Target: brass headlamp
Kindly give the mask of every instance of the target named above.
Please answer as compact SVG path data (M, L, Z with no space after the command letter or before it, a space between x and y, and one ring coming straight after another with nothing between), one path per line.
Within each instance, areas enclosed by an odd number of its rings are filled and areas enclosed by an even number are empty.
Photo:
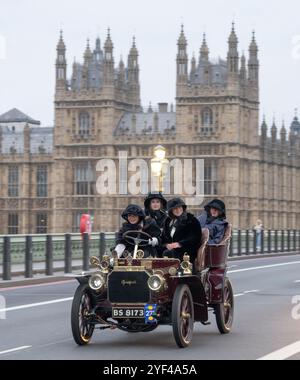
M183 258L183 262L181 264L181 269L183 270L183 274L186 275L190 275L192 274L193 266L191 262L190 261L190 256L186 254L185 254Z

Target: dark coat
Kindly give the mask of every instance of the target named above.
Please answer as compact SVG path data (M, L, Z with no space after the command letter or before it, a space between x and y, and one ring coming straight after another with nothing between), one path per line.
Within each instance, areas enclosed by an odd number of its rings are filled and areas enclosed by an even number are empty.
M124 244L126 248L127 251L132 252L134 251L134 245L132 245L127 242L123 239L123 234L129 231L140 231L144 232L148 234L152 237L156 237L160 243L161 241L160 239L161 231L154 221L150 219L145 219L142 223L138 224L130 224L129 222L125 222L122 226L117 235L116 244L116 245L120 244ZM150 256L150 255L155 256L156 254L155 248L154 248L150 246L148 247L141 248L145 251L145 257Z
M213 245L220 244L223 239L225 232L226 228L228 227L228 223L225 218L211 218L207 212L203 212L198 219L198 221L203 229L204 228L205 228L209 230L209 239L208 244Z
M167 244L178 242L182 247L175 250L178 254L178 258L182 259L182 257L185 253L189 254L193 263L197 255L198 250L201 244L202 232L201 227L198 221L192 214L188 213L184 213L183 216L176 220L175 225L176 229L175 233L172 238L171 234L172 228L172 219L168 218L166 221L163 233L163 245L166 247Z
M155 211L147 209L145 209L145 212L147 216L146 219L151 219L156 223L158 227L162 230L165 224L165 222L168 217L166 211L162 210Z

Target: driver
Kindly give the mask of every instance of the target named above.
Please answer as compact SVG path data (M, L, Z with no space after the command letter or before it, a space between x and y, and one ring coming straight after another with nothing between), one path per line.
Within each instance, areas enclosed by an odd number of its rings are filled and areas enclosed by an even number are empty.
M117 252L119 258L122 257L125 250L129 251L132 254L134 250L134 246L130 244L123 239L123 234L129 231L138 231L145 232L153 238L149 240L149 247L144 249L145 257L156 256L156 251L155 247L160 244L160 239L161 231L155 222L151 219L146 220L146 216L144 212L140 206L131 204L126 208L122 214L122 217L125 221L122 226L117 235L115 251Z

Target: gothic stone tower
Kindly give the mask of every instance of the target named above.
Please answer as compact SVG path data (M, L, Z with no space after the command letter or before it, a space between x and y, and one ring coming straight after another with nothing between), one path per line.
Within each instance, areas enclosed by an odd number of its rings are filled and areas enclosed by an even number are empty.
M114 146L114 130L125 111L130 112L136 112L140 110L140 92L138 54L134 38L128 57L128 64L126 68L121 58L118 68L115 68L113 52L113 45L109 29L103 51L98 37L95 48L92 52L88 40L84 55L83 65L74 61L71 80L67 79L66 47L61 33L57 48L56 73L54 150L55 172L54 179L56 192L55 205L55 220L53 228L56 231L77 230L80 214L84 212L104 214L98 224L94 227L102 231L105 227L101 220L112 226L116 224L109 218L106 209L113 210L113 204L106 199L95 196L95 172L96 162L101 158L112 158L117 156L117 152Z
M193 56L190 71L188 65L187 40L182 27L178 43L177 66L177 109L176 120L177 140L186 146L186 153L191 156L195 154L215 163L218 182L217 196L224 198L227 204L229 217L235 225L243 226L250 225L259 215L259 206L257 201L259 193L258 178L259 138L259 72L258 49L254 34L249 49L248 69L244 54L239 58L238 41L234 23L228 41L228 49L227 60L211 61L209 57L209 49L204 35L198 61Z

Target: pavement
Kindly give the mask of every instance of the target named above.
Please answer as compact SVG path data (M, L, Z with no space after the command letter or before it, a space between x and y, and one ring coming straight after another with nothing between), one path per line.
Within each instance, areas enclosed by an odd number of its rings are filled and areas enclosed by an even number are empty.
M233 283L235 296L235 320L231 334L222 336L218 332L213 314L211 314L212 325L206 326L195 324L193 342L189 348L182 350L178 349L173 338L171 327L163 326L150 333L134 334L125 333L118 330L95 331L91 344L85 347L78 347L73 341L70 325L70 313L72 298L78 284L75 280L70 280L48 284L29 285L0 289L0 360L24 359L62 359L83 360L87 359L126 360L167 360L234 359L239 360L274 359L300 360L300 255L295 256L272 257L248 260L237 260L229 263L229 275Z

